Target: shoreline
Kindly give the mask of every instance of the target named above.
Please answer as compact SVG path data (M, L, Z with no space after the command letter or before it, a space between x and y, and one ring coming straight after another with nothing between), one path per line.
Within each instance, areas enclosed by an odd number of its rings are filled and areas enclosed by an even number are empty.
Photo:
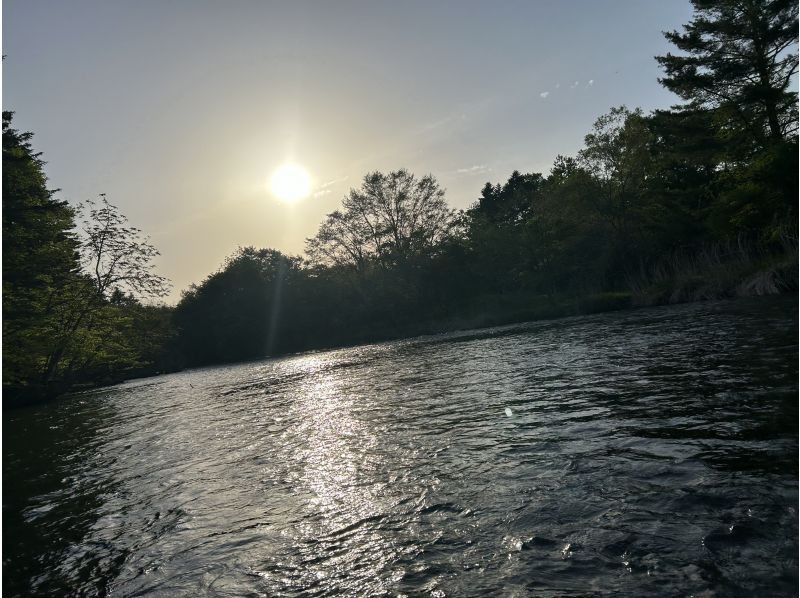
M778 292L731 294L673 301L663 299L676 297L675 293L659 296L659 301L643 302L632 292L609 292L592 294L580 297L549 297L530 295L526 299L539 298L541 303L523 308L456 316L449 319L439 319L420 324L402 332L385 330L380 333L342 343L316 346L243 360L198 364L172 370L149 373L139 372L110 381L75 385L55 394L30 391L9 401L8 396L14 390L3 389L2 411L37 407L81 392L114 386L131 380L152 378L163 375L204 368L254 362L310 352L325 351L348 348L371 344L407 340L422 336L497 327L623 311L632 311L654 307L729 300L764 298L783 296L798 292L792 288ZM522 301L523 297L516 293L511 302ZM740 284L740 288L753 288ZM491 298L504 297L500 295Z

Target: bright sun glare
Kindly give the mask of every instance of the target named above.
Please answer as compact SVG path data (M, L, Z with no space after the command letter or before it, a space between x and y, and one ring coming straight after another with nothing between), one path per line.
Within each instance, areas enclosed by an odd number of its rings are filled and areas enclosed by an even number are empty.
M271 177L270 186L272 193L281 200L287 202L292 202L307 197L311 190L311 179L309 173L302 167L296 164L288 163L278 168Z

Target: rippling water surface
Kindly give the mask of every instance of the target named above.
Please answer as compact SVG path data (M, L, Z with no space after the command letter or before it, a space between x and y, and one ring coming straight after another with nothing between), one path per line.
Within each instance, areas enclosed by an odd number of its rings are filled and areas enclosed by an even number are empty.
M798 590L797 298L667 307L464 332L188 372L137 381L75 396L47 406L4 413L3 580L5 595L216 595L220 596L411 595L794 595Z

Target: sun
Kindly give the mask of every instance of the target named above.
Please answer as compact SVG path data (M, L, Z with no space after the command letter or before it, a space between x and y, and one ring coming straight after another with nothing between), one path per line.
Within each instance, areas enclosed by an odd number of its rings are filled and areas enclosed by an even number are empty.
M273 194L282 201L289 202L293 202L305 198L310 194L311 188L311 178L309 174L302 166L292 163L286 163L278 168L273 174L270 181L270 187Z

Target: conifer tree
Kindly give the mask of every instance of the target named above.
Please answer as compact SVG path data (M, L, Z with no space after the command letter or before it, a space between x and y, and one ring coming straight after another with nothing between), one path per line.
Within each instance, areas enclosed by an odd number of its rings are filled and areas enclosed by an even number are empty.
M37 378L42 369L58 326L58 314L64 300L62 289L76 277L79 269L78 242L73 233L74 213L68 204L53 197L54 191L48 189L42 161L30 144L32 133L21 133L11 127L12 112L3 112L3 350L3 386L25 386Z
M797 133L797 93L791 90L792 78L797 72L798 64L796 49L798 25L798 5L796 0L692 0L695 15L682 31L665 32L665 37L682 51L681 55L668 54L656 57L667 73L660 82L687 102L685 109L713 109L725 126L742 129L760 146L767 140L783 140Z

